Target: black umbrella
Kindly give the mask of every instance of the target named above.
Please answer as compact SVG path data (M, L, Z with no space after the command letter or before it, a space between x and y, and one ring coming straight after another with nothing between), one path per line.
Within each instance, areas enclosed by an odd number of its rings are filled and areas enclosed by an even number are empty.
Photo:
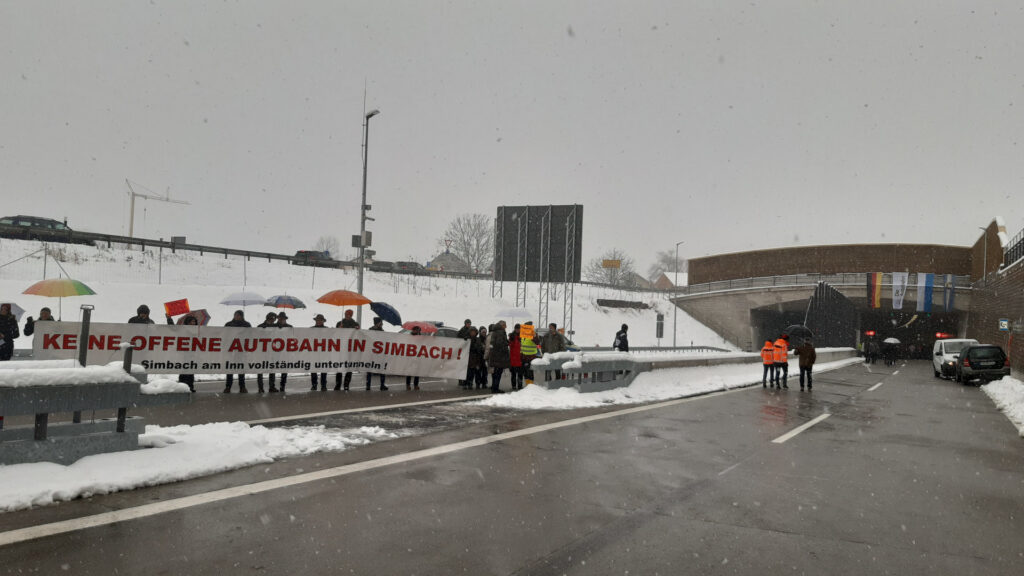
M813 339L813 332L807 327L803 325L791 325L782 332L789 336L791 340L796 338L807 339Z

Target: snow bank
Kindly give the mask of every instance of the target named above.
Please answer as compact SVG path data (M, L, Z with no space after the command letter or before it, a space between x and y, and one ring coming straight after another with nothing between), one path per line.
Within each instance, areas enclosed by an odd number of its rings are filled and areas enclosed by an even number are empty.
M313 427L268 428L237 422L174 427L147 426L145 435L140 436L140 445L149 449L89 456L67 466L50 463L41 463L0 466L0 511L10 511L95 495L179 481L272 461L291 456L341 450L399 436L375 426L344 430Z
M594 407L645 403L699 395L760 383L762 371L759 364L738 364L707 367L694 367L657 370L640 374L630 386L601 392L581 393L574 388L546 389L540 386L531 385L513 393L493 396L475 403L486 406L519 409L563 410ZM849 358L815 365L815 374L863 362L861 358ZM792 373L789 380L794 381Z
M1015 378L1007 376L998 381L982 386L982 390L992 399L994 403L1018 429L1022 437L1024 437L1024 382Z
M0 371L0 387L16 387L58 385L68 385L102 383L125 383L138 382L135 378L124 372L119 363L114 363L110 365L66 368L10 369ZM40 362L29 362L34 365Z
M173 393L190 392L189 387L185 384L169 378L161 378L150 381L146 384L140 386L140 393L146 395L153 395L169 393Z

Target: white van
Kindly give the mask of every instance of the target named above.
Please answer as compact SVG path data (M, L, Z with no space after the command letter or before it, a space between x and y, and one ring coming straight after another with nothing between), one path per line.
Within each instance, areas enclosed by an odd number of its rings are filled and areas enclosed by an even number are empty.
M934 373L935 377L948 378L952 378L955 373L955 355L958 355L961 351L969 346L979 344L978 340L970 339L941 339L934 343L932 359Z

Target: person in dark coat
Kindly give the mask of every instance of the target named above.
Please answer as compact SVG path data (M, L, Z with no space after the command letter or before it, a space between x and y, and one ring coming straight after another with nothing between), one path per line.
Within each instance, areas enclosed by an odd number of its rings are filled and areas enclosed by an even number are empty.
M326 318L321 314L317 314L314 318L314 324L313 328L326 328L325 321L326 323ZM326 390L327 373L323 372L319 374L319 386L321 390ZM311 373L310 375L312 384L311 391L317 390L318 384L318 373Z
M147 305L143 304L137 308L137 315L128 320L128 324L156 324L150 317L150 310Z
M178 379L179 382L184 383L189 387L191 394L196 392L194 385L195 379L194 374L179 374ZM192 315L186 315L183 320L183 325L190 325L194 326L199 324L197 318ZM173 317L166 313L166 321L168 325L174 325Z
M233 319L225 324L226 327L241 327L250 328L251 324L245 320L243 310L236 310L233 315ZM244 373L238 373L239 393L246 393L248 392L245 386L245 377ZM227 374L226 381L226 386L223 393L230 393L233 382L233 374Z
M476 388L481 388L482 386L477 379L477 375L482 366L486 371L483 358L483 345L478 336L478 331L475 327L471 327L469 331L469 336L468 340L470 345L466 379L467 384L467 388L472 389L475 383Z
M804 379L806 373L807 386L807 390L812 390L812 374L813 366L816 360L816 351L811 341L808 337L795 349L795 353L799 356L800 384L801 391L804 391Z
M40 309L39 318L34 320L32 316L27 316L25 327L22 333L26 336L30 336L34 334L35 322L52 321L56 320L51 316L51 311L47 306Z
M14 349L14 340L20 336L20 332L17 318L11 312L11 305L8 303L0 304L0 361L7 361L12 358Z
M294 327L287 323L288 315L284 312L277 313L277 321L275 326L279 329L292 328ZM287 380L287 373L280 373L280 386L279 391L284 394ZM275 392L274 383L274 375L271 373L269 382L270 386L269 392Z
M508 335L510 384L513 391L521 388L524 375L523 361L521 353L522 340L520 332L520 325L516 324L513 328L512 332Z
M268 312L265 317L265 321L257 326L264 329L277 328L277 314L273 312ZM263 374L257 374L258 393L264 393L264 379ZM277 392L277 389L275 385L275 376L272 372L268 377L270 386L270 392Z
M334 389L336 391L342 390L342 385L345 392L349 390L353 374L351 371L343 373L336 373L335 378L336 383ZM346 310L343 319L336 324L336 328L359 329L360 325L353 317L353 310Z
M458 332L456 337L465 340L470 340L470 332L476 332L476 329L473 327L471 319L467 319L464 321L464 325ZM461 388L472 388L473 384L473 380L469 378L458 381ZM467 376L469 375L469 371L467 369Z
M548 327L548 331L541 339L539 344L541 353L544 356L555 353L567 351L562 335L558 332L556 323L550 323ZM554 370L556 380L561 380L561 370ZM545 370L545 379L551 379L551 371Z
M406 390L410 390L412 389L419 390L419 381L420 379L418 375L414 376L406 375ZM414 326L409 333L413 336L422 336L421 326Z
M628 325L622 324L620 331L616 333L612 349L624 352L628 352L629 348L628 339Z
M382 318L378 317L373 317L373 325L367 330L376 331L384 331ZM380 390L385 391L389 389L385 384L385 379L386 377L384 373L379 373L380 381ZM373 373L367 371L366 384L366 389L367 391L371 390L371 382Z
M491 391L495 393L502 393L500 386L500 381L503 370L511 367L510 358L509 342L505 331L506 325L504 321L499 321L495 326L489 337L491 342L491 347L489 361L490 366L492 369L492 382Z
M486 387L488 374L487 359L488 332L486 326L480 326L477 331L477 337L476 339L480 346L481 356L481 361L478 366L475 376L476 389L482 389Z

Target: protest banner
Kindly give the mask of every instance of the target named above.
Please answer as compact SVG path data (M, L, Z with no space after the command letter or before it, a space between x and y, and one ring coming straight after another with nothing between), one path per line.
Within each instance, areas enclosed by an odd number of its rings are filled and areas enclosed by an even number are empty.
M164 303L165 313L170 316L176 316L188 313L190 310L189 304L187 299L182 299Z
M326 329L298 328L269 331L265 329L182 325L92 323L89 330L87 363L101 365L121 361L123 354L119 345L129 342L133 348L133 363L142 365L149 373L241 373L365 371L388 374L427 376L455 379L464 378L468 361L469 342L456 338L414 336L380 331L333 328ZM76 358L81 324L72 322L46 322L37 324L33 345L34 358L40 360Z

